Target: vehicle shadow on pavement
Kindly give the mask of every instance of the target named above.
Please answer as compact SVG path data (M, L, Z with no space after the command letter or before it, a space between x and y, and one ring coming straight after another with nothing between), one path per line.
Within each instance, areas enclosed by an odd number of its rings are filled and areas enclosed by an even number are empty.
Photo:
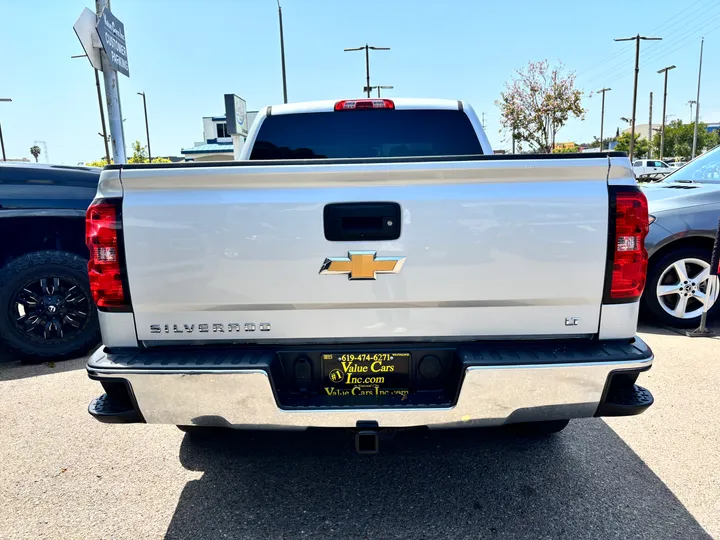
M58 373L81 369L84 369L87 359L86 357L76 359L38 364L30 364L24 365L17 361L4 363L0 363L0 382Z
M572 422L564 432L554 437L528 439L513 436L502 430L417 431L400 433L394 440L381 442L381 454L373 456L355 455L348 432L330 431L299 433L265 432L217 432L201 437L185 435L180 451L182 466L205 474L185 486L166 534L166 538L406 538L711 538L649 467L600 419Z

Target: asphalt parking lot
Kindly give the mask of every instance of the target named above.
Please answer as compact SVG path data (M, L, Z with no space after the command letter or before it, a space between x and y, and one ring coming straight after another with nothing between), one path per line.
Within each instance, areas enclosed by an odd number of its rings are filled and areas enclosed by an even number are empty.
M720 338L691 340L669 331L646 327L641 335L655 349L656 365L638 381L653 391L657 403L639 417L572 422L563 433L548 439L522 439L498 430L472 430L432 433L421 431L403 433L383 444L380 456L359 456L352 453L350 437L344 432L278 433L231 433L198 439L189 437L172 426L102 425L85 413L88 402L100 392L100 386L86 378L83 358L52 365L25 366L8 362L0 367L0 538L403 538L720 538L720 409L717 390L720 386Z

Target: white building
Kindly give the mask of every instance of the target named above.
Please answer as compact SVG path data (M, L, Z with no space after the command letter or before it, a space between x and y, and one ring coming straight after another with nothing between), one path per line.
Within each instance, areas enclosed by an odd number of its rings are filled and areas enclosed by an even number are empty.
M647 140L650 126L649 124L636 124L635 129L635 134L640 140L644 139ZM652 136L661 131L661 124L657 124L653 123L652 128ZM622 131L622 133L631 133L631 128L629 127Z
M203 117L203 142L195 142L193 147L185 148L180 151L184 157L186 161L224 161L233 160L233 146L232 137L226 133L226 120L225 115L220 116ZM248 125L251 126L258 113L257 111L248 111ZM245 138L241 138L243 144Z

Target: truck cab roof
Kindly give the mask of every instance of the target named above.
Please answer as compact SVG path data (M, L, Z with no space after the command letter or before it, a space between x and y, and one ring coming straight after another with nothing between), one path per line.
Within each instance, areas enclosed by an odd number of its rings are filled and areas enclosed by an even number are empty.
M480 122L472 107L458 100L419 98L354 98L339 100L330 100L273 105L260 111L250 129L240 156L241 160L305 158L328 158L459 155L492 155L493 151Z
M425 109L438 110L463 110L468 106L459 100L441 99L419 98L347 98L340 100L325 100L283 104L270 106L265 108L266 115L296 114L320 112L334 112L336 104L342 101L365 101L369 100L378 101L389 101L393 103L396 110L421 110Z

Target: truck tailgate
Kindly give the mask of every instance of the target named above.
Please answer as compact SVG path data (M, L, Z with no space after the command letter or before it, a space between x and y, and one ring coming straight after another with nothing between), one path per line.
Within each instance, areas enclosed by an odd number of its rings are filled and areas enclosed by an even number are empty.
M470 337L590 335L598 332L606 259L608 224L608 158L595 157L586 159L479 160L274 165L250 163L219 167L136 169L121 170L123 226L128 279L138 339L148 341L371 340ZM324 207L329 204L350 202L395 202L401 209L400 237L394 240L330 241L324 234ZM364 250L369 268L386 269L372 258L395 257L403 262L397 273L378 273L375 279L350 279L347 273L321 273L328 258L344 259ZM334 268L361 274L368 270L346 264Z

